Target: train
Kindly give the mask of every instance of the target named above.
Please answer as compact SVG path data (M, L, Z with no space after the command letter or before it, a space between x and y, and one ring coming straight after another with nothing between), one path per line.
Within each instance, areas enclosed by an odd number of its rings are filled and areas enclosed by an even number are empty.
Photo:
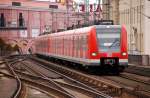
M117 73L117 74L124 71L124 70L128 65L128 61L127 40L127 33L126 29L124 25L94 25L86 27L78 28L72 30L68 30L60 32L54 33L38 36L35 40L35 42L36 54L42 56L55 59L61 61L59 62L63 62L65 61L71 63L71 65L76 66L83 67L89 70L93 70L95 69L99 71L100 72L106 72Z

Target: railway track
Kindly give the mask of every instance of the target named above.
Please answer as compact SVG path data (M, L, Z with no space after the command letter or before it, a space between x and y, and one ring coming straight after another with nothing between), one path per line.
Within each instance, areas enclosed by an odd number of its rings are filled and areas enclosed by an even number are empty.
M130 66L124 71L128 73L137 74L137 75L141 75L141 76L147 76L147 77L150 77L150 69L145 67L145 68L144 67L140 67L138 64L137 66L134 65L132 66ZM138 67L137 66L138 66Z
M24 59L19 59L19 60L12 62L14 63L10 66L17 75L17 78L18 76L20 80L27 84L34 85L36 87L42 88L44 90L50 93L52 93L56 96L57 94L58 98L111 98L110 96L101 92L94 90L87 86L82 84L75 80L72 80L70 77L70 81L73 83L66 83L66 82L59 81L59 79L53 77L52 79L46 75L45 74L47 73L40 72L40 71L33 68L32 64L27 63ZM11 74L9 74L4 72L2 73L6 75L5 76L11 77L15 77ZM77 94L80 94L80 97L76 97ZM71 84L74 83L75 84L79 83L78 84L79 85L75 85ZM24 72L23 73L22 69L25 68ZM63 79L65 80L65 79L69 80L69 76L68 78ZM21 65L21 69L20 66L19 68L16 67ZM76 94L74 95L72 95L72 92ZM19 69L20 69L22 70L20 72ZM56 73L59 75L61 74ZM85 96L87 97L82 97ZM18 65L17 64L18 62Z
M122 92L122 87L121 87L117 85L111 84L111 83L100 80L97 79L84 74L80 72L78 72L74 70L72 70L68 68L61 66L60 66L56 64L44 61L40 59L31 58L37 61L35 62L39 62L43 64L40 64L40 66L47 68L47 69L52 71L56 73L61 75L62 76L75 82L76 83L78 83L83 86L89 89L89 90L93 90L95 92L100 92L106 94L107 94L113 97L118 96L120 96ZM37 64L39 65L39 63ZM43 66L44 65L46 66Z
M52 93L56 96L57 94L58 98L76 98L71 95L67 93L61 89L56 87L56 84L49 80L50 81L45 81L41 79L41 77L39 80L39 77L35 77L34 75L34 77L30 75L30 77L28 74L28 78L26 73L26 75L22 73L18 74L19 72L18 73L15 69L14 71L17 75L19 79L27 84L34 85L36 87L42 88L43 89L48 92L51 91L51 93ZM13 76L9 74L3 73L4 74L8 76L13 77ZM24 61L20 59L19 62L21 65L22 63L20 62ZM17 61L14 63L19 63ZM13 67L16 65L11 65ZM41 75L39 72L38 75L40 74ZM44 79L46 77L42 78Z
M71 96L67 93L66 93L59 88L60 89L56 89L56 87L52 86L54 87L50 87L53 85L50 82L49 84L50 80L48 82L47 80L47 85L44 84L46 84L44 80L44 83L43 80L39 80L39 77L35 77L33 78L32 76L32 79L25 77L25 75L23 76L19 74L18 73L15 68L14 66L17 66L15 65L19 63L20 65L22 61L23 61L25 60L21 58L18 60L16 59L15 61L13 58L13 61L9 60L8 59L8 63L6 59L5 61L8 68L8 70L6 71L0 71L0 73L2 73L5 77L9 78L13 78L16 79L17 84L17 88L15 89L14 87L15 91L11 97L9 98L23 98L23 95L22 97L21 92L24 92L23 85L21 84L29 84L39 88L42 88L45 92L54 94L56 96L51 97L51 95L50 94L50 98L76 98L72 96ZM53 84L54 86L54 83ZM49 85L50 84L52 85Z
M130 80L129 83L128 81L129 84L124 83L125 85L129 85L130 86L132 87L134 91L136 92L133 92L139 96L141 97L139 98L150 98L150 77L147 77L147 75L145 76L138 75L130 73L125 73L127 72L120 74L120 77ZM130 82L131 81L135 81L133 85L132 83L132 86L131 86Z
M126 92L130 94L130 95L134 95L138 98L150 98L150 83L147 81L143 81L145 80L139 79L139 78L132 75L130 77L129 73L127 74L128 73L124 73L119 76L103 76L104 79L112 81L118 84L122 85L122 86Z
M21 92L23 88L22 82L21 81L11 66L12 63L8 63L7 59L6 61L5 59L4 62L7 66L10 71L11 75L12 74L14 80L15 78L17 85L17 87L14 92L12 96L10 97L13 98L20 98L22 96L22 92Z
M131 96L134 96L136 98L150 98L149 85L149 81L142 81L132 77L127 76L129 77L126 76L128 75L123 75L123 74L118 77L118 76L111 76L104 79L108 80L111 80L107 82L105 81L103 81L103 79L99 79L96 77L97 79L95 80L99 80L102 82L100 83L105 83L105 86L103 86L107 88L109 85L110 87L109 83L110 85L111 83L111 89L113 84L113 86L116 85L121 88L120 93L121 91L120 95L124 93L128 94L130 97L128 97L129 98L131 97L132 98ZM76 79L80 81L83 81L81 82L89 85L94 88L96 88L97 87L95 86L98 83L94 82L96 81L90 80L92 77L88 76L90 77L90 79L84 78L83 79L82 75L78 74L74 74L79 72L75 71L75 73L73 70L69 71L64 70L62 67L58 66L56 69L62 73L66 75L70 75L70 76L75 78ZM45 61L37 60L36 58L36 61L41 62L46 65L47 65L47 66L51 64L52 63L48 64L50 63L48 62L45 63ZM125 77L128 81L126 81L127 83L120 82L122 81L126 82L123 80L118 80L117 78L121 78L125 79ZM128 85L128 83L129 81L129 84L132 79L133 84L132 84ZM113 91L117 92L120 90L111 90L109 91ZM116 79L113 79L113 77L117 77ZM91 84L89 84L89 80L90 81ZM93 82L95 84L94 86L93 86ZM107 94L109 93L105 92L103 92ZM102 87L98 87L98 85L97 88L100 88ZM110 93L108 94L112 96ZM111 82L110 81L113 81L113 83ZM133 83L137 83L138 84L135 84ZM111 93L113 94L115 92ZM71 69L66 69L69 70ZM98 90L100 89L96 89Z
M92 89L87 86L82 84L75 80L73 80L68 77L64 79L64 75L62 78L62 74L60 78L59 76L59 79L57 79L53 77L49 77L46 72L45 70L40 71L41 70L38 70L38 73L37 70L38 69L40 69L44 68L48 70L50 70L44 67L46 66L40 65L40 67L32 64L26 63L28 64L23 63L23 66L24 64L25 68L28 68L28 71L32 71L31 70L38 75L35 76L40 77L48 81L49 81L53 82L50 84L55 83L55 85L59 86L59 89L65 90L66 88L68 89L72 89L77 91L83 94L85 94L89 96L90 94L90 98L92 97L93 98L111 98L111 97L98 91L96 91ZM70 83L68 82L67 84L66 80L72 81L72 83ZM74 85L77 84L79 85ZM75 97L78 98L80 97ZM56 72L55 73L56 75Z
M21 59L15 61L15 64L16 63L20 62L19 63L18 65L12 64L13 62L9 61L11 64L11 66L14 71L19 78L19 79L25 83L39 88L47 92L53 94L52 96L56 96L59 98L113 98L111 97L118 98L150 98L150 84L148 79L146 77L145 81L143 78L139 79L138 76L132 75L128 73L123 73L119 76L105 76L87 75L84 73L64 67L38 58L33 57L27 58L22 57ZM14 77L13 75L5 73L2 73L7 75L10 77ZM77 95L81 95L82 96L77 96ZM128 97L124 96L128 95Z
M150 85L150 77L138 75L130 73L124 72L125 73L121 73L119 76L124 78L138 82L145 84Z

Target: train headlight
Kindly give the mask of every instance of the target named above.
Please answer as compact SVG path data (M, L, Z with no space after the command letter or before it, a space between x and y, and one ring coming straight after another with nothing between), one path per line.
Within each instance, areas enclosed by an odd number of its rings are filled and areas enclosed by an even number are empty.
M123 52L122 55L125 56L128 54L125 52Z
M97 56L97 53L93 52L92 55L93 56Z

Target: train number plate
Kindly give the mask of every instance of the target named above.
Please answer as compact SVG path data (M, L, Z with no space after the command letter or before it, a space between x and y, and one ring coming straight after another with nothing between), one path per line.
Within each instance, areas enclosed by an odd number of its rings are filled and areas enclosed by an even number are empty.
M118 59L116 58L105 58L101 59L102 64L109 65L113 65L118 64Z

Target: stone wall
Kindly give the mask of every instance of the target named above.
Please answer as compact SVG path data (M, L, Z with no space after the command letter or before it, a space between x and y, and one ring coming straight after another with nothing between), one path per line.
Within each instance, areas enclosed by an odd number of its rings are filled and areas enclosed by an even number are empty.
M150 55L131 55L130 53L129 58L129 64L142 65L146 66L149 65L150 65Z

